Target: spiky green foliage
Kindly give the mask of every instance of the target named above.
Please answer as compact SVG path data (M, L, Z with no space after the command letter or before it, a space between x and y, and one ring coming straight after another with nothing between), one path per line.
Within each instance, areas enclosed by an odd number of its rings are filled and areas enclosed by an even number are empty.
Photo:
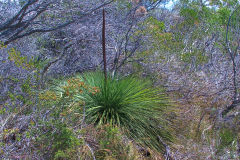
M164 115L169 106L169 101L161 89L153 87L150 81L132 77L126 77L117 79L109 76L106 82L104 75L100 72L95 72L93 73L87 73L82 76L75 77L82 80L85 86L89 86L94 90L89 90L81 93L77 92L74 96L77 100L85 101L86 112L85 113L87 123L91 123L96 125L111 124L120 127L129 138L134 139L139 145L143 145L159 151L159 150L163 151L163 146L162 141L169 142L172 137L167 128L168 122Z

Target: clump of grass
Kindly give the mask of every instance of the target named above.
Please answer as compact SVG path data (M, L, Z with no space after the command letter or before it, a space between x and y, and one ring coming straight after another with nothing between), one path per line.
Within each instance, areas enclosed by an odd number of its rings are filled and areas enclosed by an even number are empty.
M117 79L108 76L106 81L104 74L100 72L94 72L81 75L75 77L81 79L84 84L89 87L85 87L87 91L81 92L76 92L73 99L80 100L85 102L85 115L86 123L93 124L96 126L108 124L119 127L126 135L140 145L159 151L164 151L164 146L162 142L168 142L172 140L172 136L168 129L168 122L164 116L169 106L169 101L163 89L153 87L151 81L141 79L130 76Z

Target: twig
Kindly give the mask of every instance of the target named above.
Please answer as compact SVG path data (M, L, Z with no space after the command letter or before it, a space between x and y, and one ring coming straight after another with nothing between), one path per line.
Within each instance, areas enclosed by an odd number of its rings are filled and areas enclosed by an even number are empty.
M90 146L90 145L86 143L86 144L88 147L92 155L93 159L94 160L96 160L93 150Z

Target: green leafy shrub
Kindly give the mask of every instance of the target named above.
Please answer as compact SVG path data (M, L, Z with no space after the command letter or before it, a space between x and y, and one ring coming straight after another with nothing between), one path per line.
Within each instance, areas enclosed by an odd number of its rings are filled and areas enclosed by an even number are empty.
M15 50L17 49L12 48L8 51L9 57L7 58L11 61L13 61L16 66L23 69L28 70L32 70L30 69L34 68L34 59L32 56L29 60L27 56L22 56L20 51Z
M222 129L221 133L220 131L221 145L225 146L230 145L233 140L234 140L235 136L233 132L229 129Z
M218 18L221 25L227 25L229 16L230 16L231 10L227 7L222 7L224 8L220 8L217 12L218 14Z
M237 136L238 135L234 133L231 129L227 128L222 128L219 134L220 142L218 146L218 153L222 152L224 148L231 146L231 149L233 149L231 145L232 145L232 143L236 140Z
M67 127L67 124L64 123L57 120L53 121L51 121L43 123L44 124L42 128L38 128L35 132L39 134L40 133L42 133L36 141L36 143L40 150L41 154L43 154L45 158L50 159L75 159L77 155L77 150L79 146L80 144L81 146L81 139L77 138L74 132L71 128ZM42 134L44 130L46 133Z
M76 151L76 146L77 148L80 144L79 139L76 138L72 130L67 127L66 124L64 124L60 123L57 127L58 131L53 134L54 139L53 143L54 159L58 159L65 158L70 159L71 155L72 157Z
M196 9L190 8L182 8L180 12L180 15L184 17L185 18L187 23L189 24L193 24L198 21L199 21L198 13Z
M129 144L127 143L123 143L123 140L122 135L119 129L119 128L111 126L112 125L105 125L98 128L98 137L97 135L99 142L99 148L96 152L96 158L100 160L109 159L117 159L121 160L128 159L134 159L141 156L140 155L140 154L134 151L133 147Z
M0 41L0 49L5 48L7 48L7 45L4 44L4 42Z

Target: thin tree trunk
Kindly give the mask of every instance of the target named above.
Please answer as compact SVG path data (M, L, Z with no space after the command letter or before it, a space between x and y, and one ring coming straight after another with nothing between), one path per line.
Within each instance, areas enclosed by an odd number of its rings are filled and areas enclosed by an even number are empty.
M232 80L233 86L233 95L232 104L227 107L227 108L223 110L222 115L223 116L224 116L238 105L239 101L240 102L238 98L237 81L237 74L236 70L237 68L235 60L237 52L237 48L239 47L239 43L238 45L235 51L234 51L230 48L228 36L230 26L230 22L234 13L240 8L240 7L239 7L235 9L231 14L228 19L228 22L226 32L226 49L230 57L232 62L233 76Z

